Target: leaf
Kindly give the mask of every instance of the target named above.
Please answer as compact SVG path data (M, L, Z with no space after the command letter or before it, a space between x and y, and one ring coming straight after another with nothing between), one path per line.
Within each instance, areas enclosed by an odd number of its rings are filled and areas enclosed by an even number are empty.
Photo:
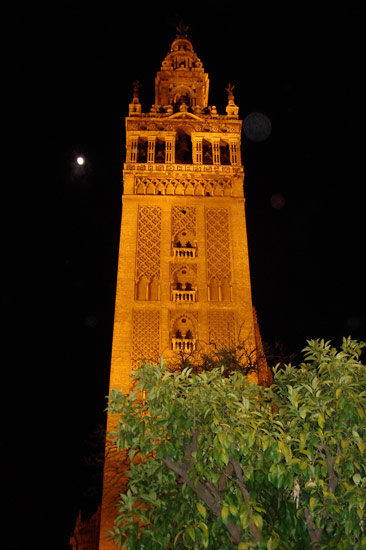
M278 447L280 451L284 456L287 463L292 457L292 453L291 450L284 442L280 441L278 444Z
M306 435L304 432L301 432L299 437L300 439L300 443L301 447L305 447L303 446L305 445L307 436Z
M301 418L304 419L306 418L306 415L308 411L308 408L304 405L300 407L299 412Z
M226 448L228 447L228 443L227 436L225 433L221 432L218 435L219 442Z
M247 509L244 509L240 514L239 519L240 517L240 523L243 529L246 529L250 524L250 519L249 514Z
M254 524L255 522L256 527L260 530L262 530L263 526L263 519L261 515L259 514L253 514Z
M312 511L316 506L318 504L318 500L316 498L312 497L310 497L309 502L309 506Z
M193 527L191 526L189 526L186 530L186 531L191 539L194 543L196 539L195 531Z
M278 546L280 542L280 538L278 534L276 532L272 531L272 535L271 536L267 542L267 547L266 545L267 550L275 550Z
M250 547L248 543L244 542L240 542L242 543L239 543L238 550L249 550Z
M221 510L221 517L225 525L227 523L229 514L229 510L228 506L224 505L223 506Z
M361 478L362 479L360 474L359 473L355 473L357 474L354 474L352 480L353 478L354 483L357 485L361 482Z
M209 533L208 528L206 524L202 522L200 522L199 525L198 525L201 531L202 535L202 543L205 549L206 547L207 549L209 542Z
M236 506L232 504L229 505L230 514L234 516L237 516L238 514L238 510Z
M319 412L317 420L318 424L319 425L321 429L323 429L325 422L324 416L321 412L320 414Z
M201 502L197 502L196 505L197 508L201 516L205 519L207 515L207 511L205 507Z

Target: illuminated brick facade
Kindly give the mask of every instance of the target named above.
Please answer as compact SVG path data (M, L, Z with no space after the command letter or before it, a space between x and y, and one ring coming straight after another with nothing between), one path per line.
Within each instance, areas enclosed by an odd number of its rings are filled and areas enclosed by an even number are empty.
M179 28L178 33L155 78L155 102L148 113L143 113L139 98L139 84L134 82L133 97L126 120L126 158L123 171L123 202L110 383L111 388L131 388L130 372L144 359L154 362L162 355L168 363L176 352L190 352L214 347L233 346L242 341L251 349L261 349L260 338L252 303L243 190L244 170L241 161L241 123L231 84L227 86L228 102L225 115L219 115L215 107L208 104L209 79L183 28ZM119 489L108 472L111 462L107 456L101 520L100 550L110 550L116 547L105 537L105 530L112 527L115 504ZM258 372L258 379L265 383L270 375L264 361ZM107 430L111 429L113 420L108 418Z

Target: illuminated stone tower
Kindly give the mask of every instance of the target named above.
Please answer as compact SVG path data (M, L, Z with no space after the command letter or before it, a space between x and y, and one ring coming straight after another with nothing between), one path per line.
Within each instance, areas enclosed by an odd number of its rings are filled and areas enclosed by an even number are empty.
M260 339L252 304L243 191L244 171L241 161L241 135L242 123L239 119L232 86L227 85L228 101L225 115L219 115L215 106L208 106L209 79L183 27L179 26L176 37L155 78L155 102L148 113L143 113L139 98L138 82L134 83L133 97L126 120L126 160L123 171L123 201L110 383L110 388L131 388L130 374L144 359L154 362L162 355L168 363L177 352L229 347L243 341L249 349L260 349ZM101 523L100 550L115 548L105 537L104 531L112 526L111 519L115 510L110 504L115 497L110 489L107 457ZM269 375L265 362L258 375L263 380ZM112 419L108 419L108 431L112 425Z

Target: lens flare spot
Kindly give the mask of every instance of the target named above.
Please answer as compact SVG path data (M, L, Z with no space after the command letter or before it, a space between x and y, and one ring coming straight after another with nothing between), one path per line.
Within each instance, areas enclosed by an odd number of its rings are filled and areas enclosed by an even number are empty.
M246 137L252 141L257 142L261 142L266 140L270 136L272 129L271 121L265 114L258 112L252 112L245 117L243 125L244 133Z
M286 203L285 197L280 193L276 193L272 195L270 200L272 208L278 210L283 209Z

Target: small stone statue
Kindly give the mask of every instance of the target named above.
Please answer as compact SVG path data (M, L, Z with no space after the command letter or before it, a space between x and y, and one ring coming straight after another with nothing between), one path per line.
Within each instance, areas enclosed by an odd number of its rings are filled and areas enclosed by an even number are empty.
M139 98L139 91L141 87L140 82L137 80L136 80L132 83L133 85L133 98Z
M225 89L228 93L228 100L234 100L233 89L234 91L235 86L230 83L229 83L226 89L225 87Z

